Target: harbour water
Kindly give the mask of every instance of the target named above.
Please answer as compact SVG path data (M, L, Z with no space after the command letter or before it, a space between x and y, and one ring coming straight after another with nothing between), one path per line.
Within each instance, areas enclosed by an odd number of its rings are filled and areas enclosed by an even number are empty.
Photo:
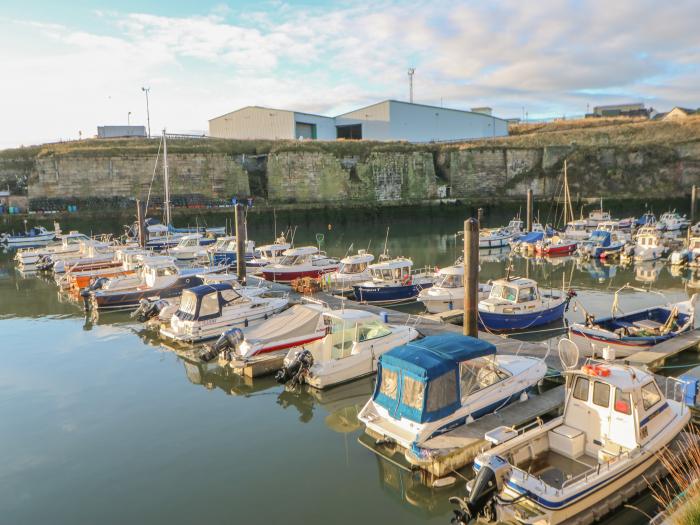
M423 487L416 476L377 457L357 442L362 430L355 416L373 391L373 377L323 391L287 391L269 378L252 380L226 374L216 366L193 363L160 346L158 340L123 313L102 314L96 321L85 320L81 306L61 299L53 282L42 276L24 276L16 271L10 253L0 256L0 422L0 506L3 524L231 523L449 523L451 508L447 497L463 493L463 482L445 490ZM596 315L608 314L614 291L628 282L637 288L620 296L622 311L689 297L700 278L659 263L626 267L577 262L573 257L544 261L513 257L502 251L482 253L481 281L503 276L507 265L512 264L512 274L528 275L545 287L571 287L579 292L575 302ZM322 232L324 249L336 256L367 247L376 254L384 250L385 228L389 226L388 253L413 257L416 266L451 264L460 252L460 217L454 214L423 220L403 217L394 221L358 221L336 225L311 221L298 224L295 244L314 243ZM649 521L639 510L625 508L608 518L607 523L634 524ZM260 244L273 239L272 221L250 225L249 235ZM557 325L522 337L539 341L556 351ZM677 374L700 359L691 352L670 362L669 373ZM653 500L647 495L632 503L648 514L654 511ZM567 320L583 319L582 307L571 307ZM77 221L63 226L99 231ZM418 312L417 304L406 308Z

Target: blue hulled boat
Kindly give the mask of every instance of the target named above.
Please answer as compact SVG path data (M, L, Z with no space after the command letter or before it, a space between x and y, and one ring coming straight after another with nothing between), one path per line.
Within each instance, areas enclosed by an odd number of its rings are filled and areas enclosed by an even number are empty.
M396 258L368 266L372 279L352 286L356 301L378 304L388 304L414 301L418 296L420 291L433 285L435 276L433 272L412 272L413 261L406 258Z
M497 331L524 330L562 320L571 298L575 295L574 291L547 294L540 292L537 282L531 279L523 278L505 278L494 281L489 297L479 302L478 308L480 325L488 330Z

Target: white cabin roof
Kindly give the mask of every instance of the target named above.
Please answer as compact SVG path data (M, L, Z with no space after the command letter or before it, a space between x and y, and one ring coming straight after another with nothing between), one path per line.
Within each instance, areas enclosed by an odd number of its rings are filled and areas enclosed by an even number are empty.
M269 244L260 246L257 248L261 251L275 251L286 250L290 249L291 244L287 243L272 243L274 244Z
M309 255L313 255L318 253L318 248L314 246L304 246L306 247L291 248L284 251L283 255L288 256L296 256Z
M369 253L357 253L359 254L354 254L344 258L341 261L341 263L346 264L352 264L369 263L374 260L374 256Z
M390 260L381 262L375 264L369 265L369 269L374 270L390 270L400 268L411 267L413 264L412 260L407 258L398 258Z
M200 239L204 236L203 235L199 233L192 233L194 234L189 234L185 235L180 238L180 242L189 240L194 239Z
M595 363L601 368L609 370L609 375L605 376L589 374L580 369L573 372L574 374L605 382L624 391L631 391L640 388L650 382L654 377L640 369L625 365L608 363Z
M440 269L438 272L439 275L464 275L464 269L463 265L454 265L450 266Z
M494 280L492 284L495 285L501 285L512 286L518 288L518 289L528 287L538 287L537 281L528 278L516 277L507 279L505 278Z
M371 321L380 320L379 316L373 313L356 309L345 309L341 310L336 310L324 313L323 316L341 320L346 322L349 321L355 322L362 321Z

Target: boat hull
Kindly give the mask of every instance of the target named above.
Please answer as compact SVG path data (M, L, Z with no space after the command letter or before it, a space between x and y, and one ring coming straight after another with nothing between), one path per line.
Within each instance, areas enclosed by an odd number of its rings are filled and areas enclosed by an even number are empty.
M334 271L338 268L335 266L331 268L322 268L303 270L291 271L268 270L263 268L262 272L264 279L270 281L288 283L296 279L309 277L312 278L317 278L326 273Z
M539 255L552 256L559 256L568 255L573 253L577 250L578 243L573 242L567 244L544 246L545 247L537 246L536 249L536 253Z
M417 298L421 290L432 287L432 283L426 283L424 284L416 284L392 286L375 286L353 285L353 291L355 299L360 302L380 304L386 304L413 300Z
M479 325L489 330L496 331L501 331L522 330L548 324L563 319L565 309L568 301L564 300L555 306L534 312L523 313L519 314L504 314L479 310Z
M138 306L141 299L146 299L155 297L162 298L167 298L179 296L185 289L203 284L203 280L199 277L193 276L189 276L178 279L174 284L165 288L151 288L127 290L119 292L93 293L91 296L91 302L93 307L99 309L119 309L134 308Z

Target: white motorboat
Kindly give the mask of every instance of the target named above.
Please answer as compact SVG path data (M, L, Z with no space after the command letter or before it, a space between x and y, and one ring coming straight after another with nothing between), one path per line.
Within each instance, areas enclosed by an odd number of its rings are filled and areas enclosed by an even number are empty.
M670 257L670 263L675 266L687 265L693 267L700 266L700 236L693 235L688 240L687 247L673 252Z
M620 221L613 220L609 221L601 221L596 229L596 230L609 232L612 236L622 241L627 242L631 241L631 235L629 231L629 227L625 227Z
M667 247L662 236L658 230L657 231L653 226L640 229L636 236L635 244L630 248L635 261L648 261L655 260L662 257L666 251Z
M464 281L463 283L464 267L461 263L438 270L434 286L421 290L418 296L418 301L423 303L429 313L438 313L456 309L463 309L464 303ZM479 300L487 298L491 288L489 284L483 284L479 283L479 292L478 296Z
M435 436L491 413L523 397L528 389L536 385L545 375L547 368L544 362L538 358L496 354L496 346L486 341L452 333L427 337L393 349L379 358L377 385L373 395L357 417L366 425L366 432L374 438L395 443L404 449L415 447Z
M662 214L655 225L656 229L660 231L674 232L688 227L690 223L688 219L684 216L681 216L674 210Z
M611 222L612 218L610 213L602 209L602 200L601 203L601 208L590 212L587 220L586 221L587 227L590 229L597 229L598 225L603 222Z
M266 280L277 282L290 282L295 279L307 277L316 278L324 274L337 270L340 263L337 259L331 258L313 246L305 246L307 247L291 248L284 252L284 256L279 262L265 266L262 270L263 275Z
M196 286L183 291L177 311L172 315L169 327L161 327L160 336L182 343L193 343L217 337L230 328L238 327L242 328L258 321L265 320L288 306L288 297L278 297L248 296L240 293L229 283L215 283Z
M330 288L337 291L345 291L352 290L352 285L372 278L368 266L374 259L374 256L364 250L359 250L357 254L350 255L340 260L340 265L336 271L324 275L324 280Z
M273 244L269 244L260 246L256 249L256 254L251 260L247 261L247 266L262 267L272 264L279 263L283 257L285 251L291 248L291 244L287 242L284 236L279 236Z
M417 338L420 334L411 326L386 324L379 315L357 309L344 309L323 313L323 321L328 328L327 335L322 339L305 345L300 349L291 349L285 358L283 367L275 378L280 382L298 384L305 383L315 388L322 389L375 373L377 369L377 359L383 354L394 348Z
M14 258L20 267L33 266L37 264L41 258L48 255L70 253L74 253L79 251L81 247L81 241L91 241L90 237L77 231L71 231L67 234L61 236L59 242L50 244L41 248L29 248L19 249L16 253Z
M226 236L217 238L216 242L207 247L205 252L210 261L215 265L235 265L237 262L237 240L236 236ZM255 242L247 238L244 243L244 254L247 267L255 256Z
M176 246L170 248L169 253L180 260L191 260L206 256L208 252L206 247L214 243L214 239L205 237L205 236L199 233L183 235Z
M563 236L567 239L578 241L587 239L590 235L588 224L586 220L581 219L568 222L564 231Z
M491 433L504 435L505 441L477 457L474 463L476 478L467 483L467 499L451 498L459 507L454 523L465 524L480 515L491 521L543 525L592 523L648 487L648 482L663 474L658 454L668 446L682 447L683 439L677 439L690 419L690 410L680 402L665 398L651 374L642 370L619 364L597 364L590 361L580 370L571 373L571 387L568 391L563 415L544 424L540 421L518 433L500 427Z
M10 248L25 246L40 246L45 245L54 240L59 232L48 230L42 226L37 226L31 228L25 232L17 234L13 233L0 234L0 244L6 244Z
M413 260L403 257L381 260L380 262L367 266L371 276L369 280L358 282L352 285L355 301L376 304L396 304L414 301L418 296L421 290L432 287L435 276L433 268L413 270Z
M55 274L61 274L74 268L82 265L106 263L115 261L115 246L110 244L91 240L80 241L80 247L78 251L44 256L37 265L46 269L51 268Z

